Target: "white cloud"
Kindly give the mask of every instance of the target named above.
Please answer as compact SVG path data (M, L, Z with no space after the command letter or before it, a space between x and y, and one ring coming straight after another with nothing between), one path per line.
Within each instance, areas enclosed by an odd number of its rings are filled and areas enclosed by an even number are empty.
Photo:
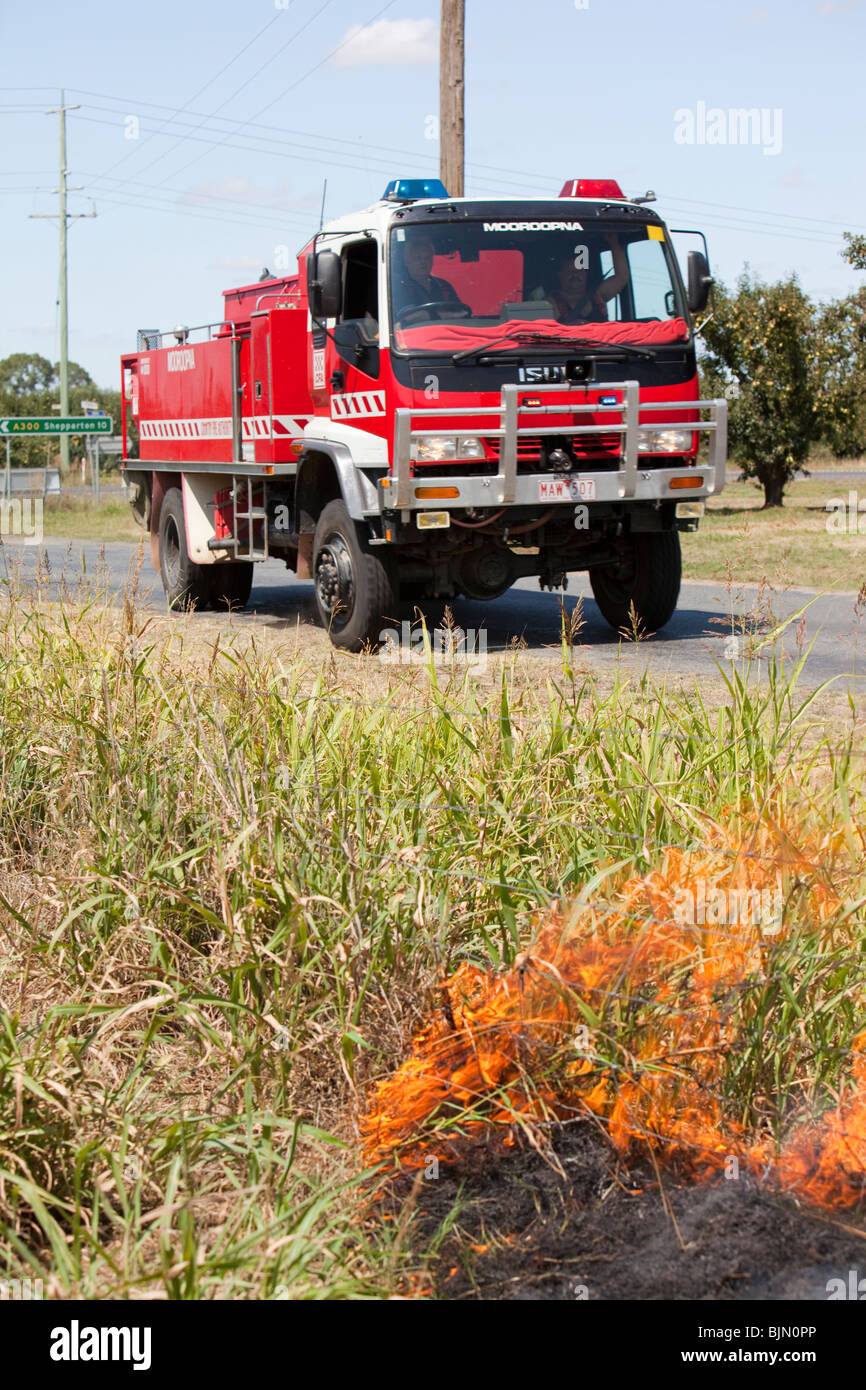
M428 66L438 62L438 30L433 20L426 18L418 20L379 20L367 26L355 25L351 27L331 59L331 65L343 68L357 68L381 65L400 66Z
M768 9L766 5L761 5L750 10L743 16L732 21L733 27L747 27L762 22L768 18Z
M779 186L790 189L802 189L814 187L814 181L806 176L799 168L792 168L785 173L778 182Z
M283 185L269 187L256 184L246 176L240 175L211 181L201 181L181 195L178 200L181 204L208 207L220 202L264 205L280 211L306 210L316 205L316 196L310 193L299 198L291 195Z
M221 257L215 261L208 264L207 269L234 271L248 270L260 272L263 268L263 260L241 255Z
M833 17L851 12L860 7L862 0L822 0L816 7L816 14L821 17Z

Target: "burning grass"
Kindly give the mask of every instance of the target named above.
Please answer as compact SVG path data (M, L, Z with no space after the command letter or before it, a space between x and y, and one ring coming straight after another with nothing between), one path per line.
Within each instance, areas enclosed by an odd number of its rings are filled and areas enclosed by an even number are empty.
M133 582L122 611L83 591L54 603L7 586L0 622L0 1277L41 1276L53 1297L382 1297L412 1289L442 1238L368 1205L370 1173L359 1171L360 1124L378 1082L380 1128L365 1131L375 1159L418 1141L445 1155L483 1130L545 1142L544 1119L588 1110L625 1151L626 1134L677 1120L653 1153L685 1157L711 1131L729 1154L788 1153L784 1186L802 1182L795 1116L838 1110L838 1129L850 1130L853 1041L863 1030L862 726L852 705L830 726L778 666L762 682L735 673L715 691L661 688L645 677L596 681L567 639L558 665L545 672L518 652L492 663L484 681L463 670L390 668L244 629L137 613ZM784 888L784 931L776 937L736 936L671 922L669 895L700 867L708 883L764 884L758 845L770 884ZM410 1056L421 1089L410 1115L383 1101L401 1099ZM425 1066L438 1057L435 1105ZM834 1183L842 1161L823 1146Z
M613 1147L625 1158L644 1147L702 1177L737 1163L822 1206L853 1206L866 1193L866 1076L861 1029L866 1015L862 930L851 903L839 895L856 875L863 852L860 830L851 844L844 830L827 831L818 844L780 827L792 812L778 788L776 807L746 836L708 826L707 847L695 852L666 849L660 868L603 897L595 886L571 906L546 916L533 943L506 972L490 973L465 964L442 987L442 1004L413 1043L412 1055L378 1090L364 1127L368 1162L394 1157L410 1168L458 1155L461 1143L497 1128L505 1145L522 1129L538 1146L541 1123L589 1113L605 1121ZM840 1086L846 1097L817 1121L787 1130L793 1120L808 1116ZM831 1010L838 1033L828 1039L825 1017ZM838 1059L852 1055L849 1076Z

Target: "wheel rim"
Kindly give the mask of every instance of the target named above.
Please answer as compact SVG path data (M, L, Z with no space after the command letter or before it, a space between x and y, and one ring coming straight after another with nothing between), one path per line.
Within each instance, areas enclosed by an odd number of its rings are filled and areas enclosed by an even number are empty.
M345 538L338 533L330 536L319 553L316 564L316 590L318 602L332 629L341 631L351 619L355 602L355 586L351 552Z
M165 559L165 571L169 589L174 590L179 582L181 563L180 542L177 527L173 517L168 517L164 533L163 552Z

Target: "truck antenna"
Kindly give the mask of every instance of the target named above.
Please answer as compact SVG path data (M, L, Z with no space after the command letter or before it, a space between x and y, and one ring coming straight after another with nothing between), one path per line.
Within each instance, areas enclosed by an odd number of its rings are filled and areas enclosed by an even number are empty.
M324 223L324 215L327 186L327 178L325 178L323 184L323 189L320 219L320 225L319 230L322 230Z

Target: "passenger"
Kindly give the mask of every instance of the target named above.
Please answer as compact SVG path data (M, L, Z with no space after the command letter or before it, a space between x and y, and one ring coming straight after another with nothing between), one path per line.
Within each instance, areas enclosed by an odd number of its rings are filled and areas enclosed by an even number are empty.
M626 257L617 237L612 235L610 247L613 257L613 275L603 280L594 290L590 290L588 269L577 266L575 253L571 251L557 264L551 283L532 294L534 298L548 300L553 306L555 319L562 324L573 325L608 320L607 302L615 297L628 282L629 272Z

